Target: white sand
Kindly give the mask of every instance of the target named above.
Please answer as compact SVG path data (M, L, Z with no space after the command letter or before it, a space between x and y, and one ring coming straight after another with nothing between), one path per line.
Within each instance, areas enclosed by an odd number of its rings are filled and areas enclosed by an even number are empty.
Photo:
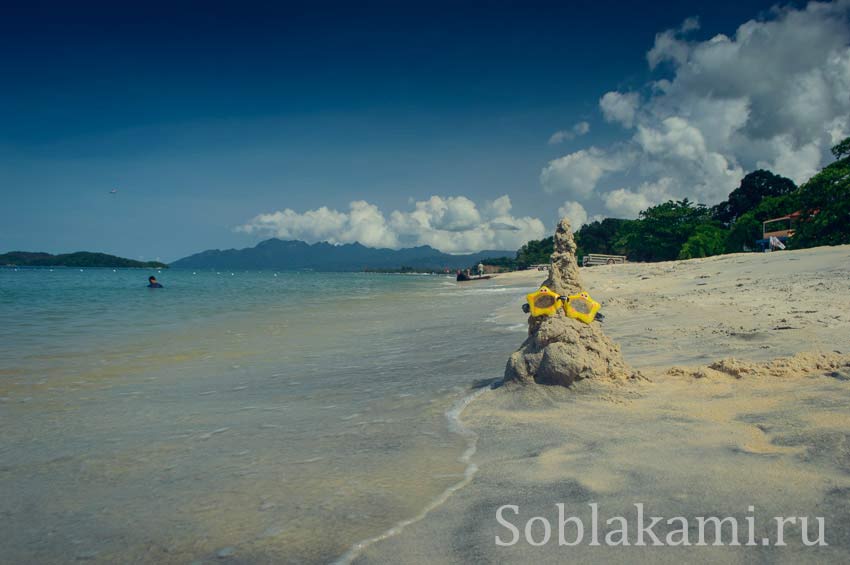
M805 562L846 562L850 551L850 355L850 246L767 254L742 254L680 262L602 266L581 270L585 287L603 306L606 333L621 344L626 361L651 379L605 390L583 380L575 389L533 386L496 389L482 396L462 414L467 426L479 434L477 462L480 469L472 483L422 520L365 552L360 561L382 563L575 562L579 563L690 562L694 563ZM597 502L603 519L620 514L634 521L634 503L643 503L650 515L669 517L734 516L742 524L753 506L758 540L775 537L774 516L809 516L813 535L815 516L825 517L828 547L803 547L798 526L786 526L787 546L693 547L558 547L556 533L548 545L534 548L522 540L513 547L497 547L494 537L510 538L510 532L495 521L496 508L509 503L520 507L520 517L508 516L520 529L531 516L544 516L557 525L556 502L589 524L588 502ZM528 281L530 291L546 277L544 272L524 272L499 276L496 283ZM517 303L500 314L524 320ZM809 351L789 361L765 361ZM655 528L662 538L669 528Z

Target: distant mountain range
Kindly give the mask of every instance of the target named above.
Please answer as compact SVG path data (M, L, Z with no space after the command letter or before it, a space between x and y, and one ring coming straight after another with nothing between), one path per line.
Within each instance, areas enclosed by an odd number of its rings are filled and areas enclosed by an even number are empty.
M166 264L158 262L142 262L102 253L80 252L56 255L42 252L32 252L14 251L4 254L0 254L0 266L33 267L83 267L94 268L98 267L121 268L168 268Z
M209 250L180 259L170 264L176 268L209 269L272 269L281 270L352 271L395 269L406 267L422 270L460 269L470 267L482 259L515 255L515 251L499 250L487 250L467 255L452 255L441 252L429 246L422 246L397 250L366 247L358 243L337 245L324 242L311 244L301 241L272 238L261 242L252 248L221 250Z

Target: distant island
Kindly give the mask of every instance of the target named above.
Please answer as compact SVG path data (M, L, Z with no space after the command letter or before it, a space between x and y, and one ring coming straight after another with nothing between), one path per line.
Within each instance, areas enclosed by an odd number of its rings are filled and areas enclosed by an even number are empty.
M325 242L311 244L301 241L272 238L261 242L253 248L205 251L170 263L175 268L208 269L258 269L334 271L393 271L416 272L465 269L487 259L514 255L515 251L487 250L472 254L456 255L446 254L427 245L402 249L370 248L359 243L336 245Z
M102 268L153 268L157 269L168 268L167 264L154 261L142 262L102 253L82 252L54 255L42 252L34 252L14 251L4 254L0 254L0 266L27 267L71 267Z

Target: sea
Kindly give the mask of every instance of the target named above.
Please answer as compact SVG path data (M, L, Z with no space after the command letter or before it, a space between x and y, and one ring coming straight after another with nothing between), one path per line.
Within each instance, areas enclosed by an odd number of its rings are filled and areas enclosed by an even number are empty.
M475 436L457 418L463 406L502 376L507 357L524 340L526 327L506 312L518 311L527 288L491 281L456 283L452 277L355 273L40 268L0 268L0 520L0 563L214 563L306 563L351 562L363 547L392 535L466 484L474 473ZM149 274L157 275L164 289L146 289Z

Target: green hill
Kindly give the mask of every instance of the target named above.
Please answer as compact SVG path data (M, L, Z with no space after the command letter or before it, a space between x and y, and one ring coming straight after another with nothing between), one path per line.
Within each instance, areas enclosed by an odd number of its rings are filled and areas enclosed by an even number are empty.
M0 266L35 267L79 267L94 268L98 267L121 268L169 268L166 264L154 261L146 262L137 261L102 253L80 252L56 255L40 252L13 251L5 254L0 254Z

